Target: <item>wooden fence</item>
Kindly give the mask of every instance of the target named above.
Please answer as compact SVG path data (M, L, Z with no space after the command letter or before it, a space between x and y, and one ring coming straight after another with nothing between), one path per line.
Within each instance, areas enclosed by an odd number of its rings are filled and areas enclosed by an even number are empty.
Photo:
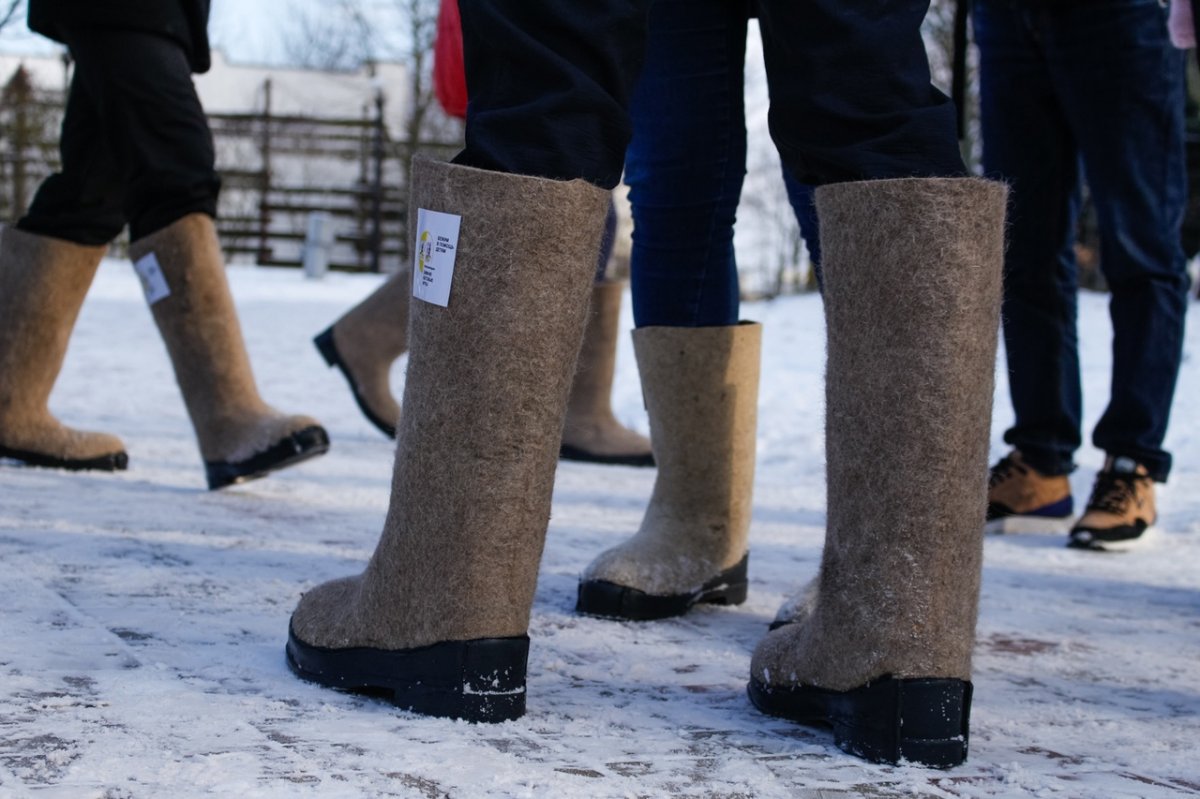
M222 184L218 228L227 257L250 259L263 266L300 266L310 213L329 213L335 233L329 268L356 271L393 271L408 258L406 164L415 149L448 156L460 145L454 141L424 141L413 144L394 140L385 124L385 108L382 96L358 118L332 118L274 114L271 107L271 88L269 80L260 95L265 98L261 111L240 114L220 113L209 114ZM0 222L11 222L22 214L41 180L58 168L57 137L63 109L63 93L35 89L20 69L5 82L0 99Z

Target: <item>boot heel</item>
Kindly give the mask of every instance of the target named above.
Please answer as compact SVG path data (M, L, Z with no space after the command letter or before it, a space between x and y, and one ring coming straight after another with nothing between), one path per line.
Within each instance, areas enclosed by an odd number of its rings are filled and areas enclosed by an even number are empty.
M478 723L493 723L514 720L524 715L526 707L526 681L529 640L527 636L444 642L413 649L389 650L366 647L335 649L313 646L299 639L292 630L286 650L289 667L301 678L327 687L384 698L400 708L424 715L457 719Z
M748 691L752 703L765 713L807 724L827 724L832 726L835 744L844 751L877 763L897 764L902 761L938 768L948 768L964 763L968 751L969 721L972 687L971 682L953 679L900 679L886 677L875 682L844 692L804 686L775 687L752 678Z
M313 340L315 346L318 350L329 367L340 366L341 360L333 339L333 328L331 326L316 336Z

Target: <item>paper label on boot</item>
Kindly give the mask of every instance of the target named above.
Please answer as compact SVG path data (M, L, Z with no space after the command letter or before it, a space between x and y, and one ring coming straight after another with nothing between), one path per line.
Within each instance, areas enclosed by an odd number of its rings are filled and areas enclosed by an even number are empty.
M413 274L413 296L417 298L447 308L455 263L461 220L460 215L418 209L417 236Z
M155 254L151 252L134 262L134 268L141 282L144 294L148 305L153 305L169 296L171 292Z

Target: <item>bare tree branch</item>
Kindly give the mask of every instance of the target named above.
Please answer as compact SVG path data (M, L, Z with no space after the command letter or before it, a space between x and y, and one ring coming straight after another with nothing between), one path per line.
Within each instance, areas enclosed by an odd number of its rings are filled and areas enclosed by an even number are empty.
M2 30L17 18L17 13L21 5L22 0L8 0L7 7L0 3L0 30Z

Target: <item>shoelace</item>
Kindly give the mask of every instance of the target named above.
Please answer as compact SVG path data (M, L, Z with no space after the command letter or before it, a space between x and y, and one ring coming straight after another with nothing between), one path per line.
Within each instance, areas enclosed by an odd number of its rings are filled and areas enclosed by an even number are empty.
M1126 474L1110 472L1102 472L1097 477L1097 481L1088 505L1088 511L1100 511L1118 515L1124 515L1129 505L1136 501L1136 481L1148 479L1135 474Z
M1005 456L993 466L989 474L989 478L988 485L989 489L993 488L997 485L1006 481L1016 472L1022 474L1026 474L1028 470L1025 466L1016 462L1009 456Z

